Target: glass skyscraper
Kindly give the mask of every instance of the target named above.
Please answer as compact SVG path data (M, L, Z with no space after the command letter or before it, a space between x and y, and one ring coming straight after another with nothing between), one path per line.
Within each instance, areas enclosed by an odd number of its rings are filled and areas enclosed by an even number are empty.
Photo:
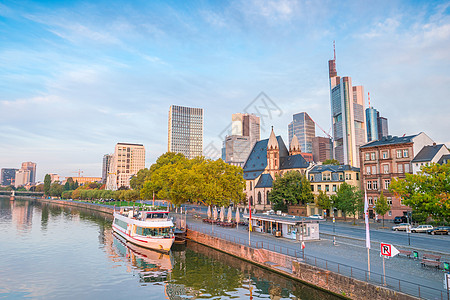
M288 124L288 133L289 143L290 145L294 135L296 135L298 140L301 147L301 151L305 153L312 153L313 147L313 139L315 136L315 124L309 115L305 112L301 112L293 115L293 121Z
M194 108L171 105L169 112L168 139L168 151L184 154L187 158L191 159L198 156L202 156L203 152L203 109L199 108Z
M366 109L367 132L367 142L369 142L377 140L381 140L382 137L388 136L388 123L387 118L381 117L379 112L375 109L372 107L370 107Z

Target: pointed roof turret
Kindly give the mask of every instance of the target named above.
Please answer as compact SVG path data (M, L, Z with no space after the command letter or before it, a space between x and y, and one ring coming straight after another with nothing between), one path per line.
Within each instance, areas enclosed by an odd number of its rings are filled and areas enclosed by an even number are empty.
M295 133L291 141L290 145L290 149L291 153L292 151L296 151L301 152L301 147L298 140L297 135L296 137Z
M273 149L278 149L279 147L278 142L273 130L273 126L272 125L272 130L270 135L267 147L268 150Z

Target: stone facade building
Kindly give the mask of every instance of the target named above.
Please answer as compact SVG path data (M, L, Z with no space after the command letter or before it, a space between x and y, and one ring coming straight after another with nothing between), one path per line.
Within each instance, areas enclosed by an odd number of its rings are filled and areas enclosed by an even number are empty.
M416 155L421 151L424 146L433 144L433 140L424 133L402 137L390 136L385 137L380 140L369 143L360 147L360 156L362 179L362 190L367 192L369 207L369 218L375 217L374 207L381 193L386 197L388 202L391 206L391 210L385 215L385 219L394 219L394 217L406 215L411 209L401 203L401 199L389 191L389 186L393 178L406 178L405 174L413 172L411 162Z

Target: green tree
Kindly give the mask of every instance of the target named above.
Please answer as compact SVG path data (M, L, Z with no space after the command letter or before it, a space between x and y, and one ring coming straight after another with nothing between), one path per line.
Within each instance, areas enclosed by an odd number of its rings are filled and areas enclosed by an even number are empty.
M151 173L150 169L145 168L140 170L139 170L137 174L133 176L130 180L130 185L132 189L134 189L138 190L142 189L145 182L146 181L150 180L151 176L150 178Z
M348 184L345 182L340 185L340 186L336 194L331 196L332 201L335 207L339 210L341 210L344 215L345 220L348 214L353 215L353 224L356 224L356 217L357 213L363 211L363 207L362 194L360 190L356 187Z
M63 190L64 192L64 187L58 183L57 182L53 182L55 183L52 183L49 192L50 196L57 197L61 197Z
M391 208L387 201L387 197L384 196L382 191L377 202L375 206L375 211L377 214L382 216L383 223L383 227L384 227L384 223L385 215Z
M403 204L411 207L413 211L430 216L435 220L443 222L450 222L450 162L442 165L434 164L423 166L417 174L405 174L406 178L400 179L395 177L392 181L389 189L396 196L402 198Z
M330 197L324 191L320 190L318 195L316 195L316 205L322 209L329 211L332 207L332 203Z
M44 190L43 190L45 195L48 196L50 195L51 181L51 176L48 174L46 174L44 178Z
M275 210L279 210L287 212L287 205L303 204L309 203L314 201L314 196L311 191L310 183L304 175L297 171L290 171L280 176L276 175L271 192L269 194L269 201L271 201Z
M326 160L321 164L326 165L340 165L340 162L338 160L334 159L328 159Z

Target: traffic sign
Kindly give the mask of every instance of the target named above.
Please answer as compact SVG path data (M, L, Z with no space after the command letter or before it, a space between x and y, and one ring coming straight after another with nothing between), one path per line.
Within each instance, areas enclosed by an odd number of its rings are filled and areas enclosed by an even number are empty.
M400 253L399 252L393 245L384 243L381 243L381 255L387 257L393 257Z

